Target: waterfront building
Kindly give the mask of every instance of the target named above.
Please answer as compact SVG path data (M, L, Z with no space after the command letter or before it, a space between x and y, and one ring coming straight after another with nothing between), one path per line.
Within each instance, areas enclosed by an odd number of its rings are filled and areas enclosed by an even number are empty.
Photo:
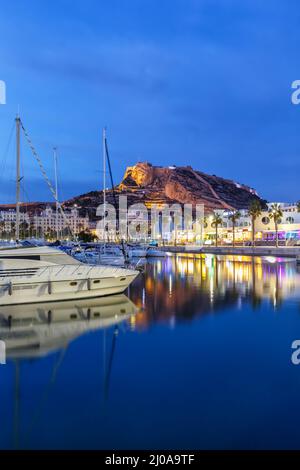
M278 224L278 238L282 243L289 244L296 243L300 238L300 214L295 203L279 203L283 215ZM262 211L261 215L255 220L255 241L263 243L275 241L276 234L274 222L270 215L269 211L273 203L267 203L267 209ZM240 217L235 224L235 241L240 244L252 241L252 222L247 210L240 210ZM222 223L218 228L218 237L223 244L231 244L233 237L233 225L230 219L231 212L227 211L217 210L222 219ZM213 215L211 214L206 219L204 226L204 240L206 244L214 243L216 230L213 223Z
M1 210L0 213L0 232L2 233L4 232L8 234L13 232L15 227L16 221L16 210L12 209L8 209L10 210ZM29 215L25 212L20 212L20 224L28 224L30 223L30 219Z
M34 215L32 218L33 225L35 231L41 231L43 234L48 233L56 232L63 233L70 229L72 233L76 234L89 228L89 220L88 216L81 217L77 208L75 207L69 210L65 209L64 212L64 217L59 211L58 213L49 206L38 215Z
M41 237L48 236L55 237L57 233L61 236L66 236L68 231L76 234L89 229L89 220L88 216L82 217L79 213L78 208L74 207L73 208L64 210L64 217L59 211L58 213L49 206L48 205L45 209L33 212L20 212L20 225L22 229L24 238L27 236L37 236ZM16 209L0 210L0 233L13 234L16 222Z

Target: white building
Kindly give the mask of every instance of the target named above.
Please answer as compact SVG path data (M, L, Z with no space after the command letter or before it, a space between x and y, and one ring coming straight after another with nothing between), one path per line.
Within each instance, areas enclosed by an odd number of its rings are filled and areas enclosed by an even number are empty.
M26 223L28 228L30 227L33 236L33 234L43 237L46 234L57 232L61 235L65 229L70 228L72 233L77 234L81 231L89 228L89 220L88 216L84 217L81 217L77 208L75 207L69 210L64 210L64 217L59 211L56 215L56 211L50 207L47 208L34 214L29 214L24 212L20 212L20 224ZM16 222L16 210L12 209L0 211L0 230L2 232L11 232L14 230Z
M70 228L73 234L77 234L80 232L89 228L89 220L88 216L82 217L79 216L79 212L77 208L73 208L70 210L64 210L64 217L59 210L58 213L50 207L49 206L38 215L34 215L31 219L33 226L36 231L40 230L43 234L51 232L57 232L61 233L65 229Z
M268 209L262 211L261 215L255 220L255 236L256 240L265 241L275 241L275 224L269 212L271 209L272 204L278 204L282 211L282 216L278 223L278 233L279 239L286 242L300 239L300 214L297 208L297 204L283 203L267 203ZM240 210L240 217L235 224L235 240L241 242L250 241L252 238L252 221L248 214L248 210ZM230 219L231 212L218 209L217 213L222 217L222 223L218 228L219 237L225 242L231 243L233 235L232 222ZM206 239L215 239L215 227L213 223L213 215L209 215L205 225L205 233Z
M14 229L16 222L16 210L12 209L8 209L10 210L1 210L0 213L0 231L3 232L10 232ZM28 214L23 212L20 212L20 223L24 223L24 222L28 224L30 223L30 218Z

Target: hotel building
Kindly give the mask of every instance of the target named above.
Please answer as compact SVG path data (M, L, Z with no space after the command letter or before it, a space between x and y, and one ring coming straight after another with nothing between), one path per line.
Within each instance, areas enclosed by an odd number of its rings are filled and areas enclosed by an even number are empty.
M30 229L33 235L41 237L56 232L63 235L65 231L70 228L73 234L78 234L80 231L89 229L89 220L88 216L84 217L81 217L77 208L75 207L69 210L64 210L64 217L59 211L58 214L49 206L42 210L34 213L20 212L20 224L26 224L28 231ZM4 232L8 234L14 231L16 223L16 211L12 209L0 211L0 233Z

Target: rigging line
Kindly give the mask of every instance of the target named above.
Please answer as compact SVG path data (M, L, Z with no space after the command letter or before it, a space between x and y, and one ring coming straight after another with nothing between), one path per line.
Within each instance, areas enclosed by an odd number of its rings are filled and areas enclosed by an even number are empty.
M2 165L1 174L4 175L5 168L6 164L7 157L10 147L13 135L15 125L14 121L9 135L8 141L3 155L2 161Z
M58 200L56 196L56 193L52 185L52 184L47 175L41 160L37 153L29 136L24 126L22 121L20 120L21 127L24 133L25 137L34 157L36 160L39 166L43 176L52 194L62 216L71 234L75 239L77 242L77 235L74 234L69 221L64 212L61 204Z
M23 199L26 200L22 203L25 205L26 210L27 210L29 206L30 198L29 194L26 190L23 184L20 182L21 189L23 193Z
M115 192L115 188L113 178L111 166L109 153L108 149L107 140L105 136L105 150L108 163L109 172L110 176L111 184L112 188L113 198L116 210L117 210L117 201ZM128 258L126 250L124 245L124 241L122 237L121 242L121 247L125 263L126 262L128 262Z

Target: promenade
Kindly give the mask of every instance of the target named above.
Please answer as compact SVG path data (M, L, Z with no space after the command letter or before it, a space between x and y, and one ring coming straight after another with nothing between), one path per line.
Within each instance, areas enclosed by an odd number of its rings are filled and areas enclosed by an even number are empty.
M280 246L277 248L274 246L262 246L256 247L246 246L244 247L240 246L236 247L228 246L204 246L200 248L194 246L182 245L180 246L170 246L160 247L164 251L174 253L192 253L196 254L199 253L208 254L231 255L258 256L269 256L289 258L300 258L300 247L292 247Z

